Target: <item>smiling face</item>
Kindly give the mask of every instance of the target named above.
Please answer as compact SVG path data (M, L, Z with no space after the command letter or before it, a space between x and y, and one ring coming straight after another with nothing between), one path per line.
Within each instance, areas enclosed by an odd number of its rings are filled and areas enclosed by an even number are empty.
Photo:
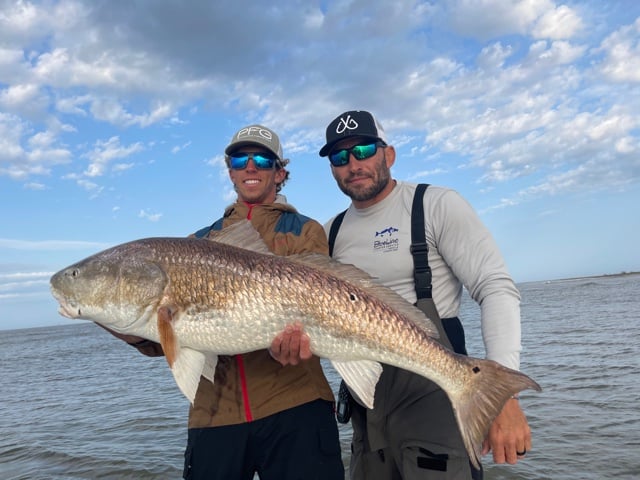
M390 170L395 161L395 150L393 146L379 146L373 156L359 161L350 154L348 163L341 166L331 166L332 173L340 189L351 198L355 208L366 208L378 202L387 196L393 189L395 183L391 178ZM356 145L371 143L371 139L359 137L352 137L339 142L333 147L332 152L344 149L349 149Z
M229 168L229 175L231 180L238 195L238 200L253 204L268 203L274 202L276 197L276 186L286 178L286 169L277 167L277 162L272 169L258 169L254 161L251 157L247 163L245 168L241 169L237 169ZM269 154L271 153L257 146L246 146L238 149L233 153L253 153L251 154L265 153Z

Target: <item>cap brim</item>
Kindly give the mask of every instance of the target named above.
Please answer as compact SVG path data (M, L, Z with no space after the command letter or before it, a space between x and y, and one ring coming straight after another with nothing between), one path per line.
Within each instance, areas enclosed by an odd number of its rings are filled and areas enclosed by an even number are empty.
M329 153L331 149L336 142L334 142L330 144L326 144L320 149L319 154L319 156L324 157L328 156Z
M226 147L225 152L226 155L229 155L238 149L247 146L256 146L265 149L274 154L277 158L281 160L279 154L272 149L268 146L262 143L254 141L240 141L230 145Z
M335 145L343 140L351 138L357 138L357 137L376 140L376 141L381 139L377 136L373 136L358 134L359 135L345 136L334 141L326 144L321 148L319 152L319 156L324 157L328 156L331 151Z

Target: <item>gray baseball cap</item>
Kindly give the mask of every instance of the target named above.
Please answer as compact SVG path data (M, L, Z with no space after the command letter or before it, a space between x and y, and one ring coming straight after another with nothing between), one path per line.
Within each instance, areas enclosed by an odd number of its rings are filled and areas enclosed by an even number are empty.
M242 146L254 145L262 146L277 156L280 161L284 161L282 147L278 135L270 129L261 125L256 124L244 127L236 132L233 136L229 144L225 150L225 154L229 155Z

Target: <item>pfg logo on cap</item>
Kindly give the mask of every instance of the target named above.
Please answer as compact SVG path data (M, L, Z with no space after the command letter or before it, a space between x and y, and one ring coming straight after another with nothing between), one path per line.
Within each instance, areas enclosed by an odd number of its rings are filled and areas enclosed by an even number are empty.
M238 131L236 135L236 139L239 140L248 139L258 137L266 140L272 143L273 139L273 133L269 130L265 128L258 126L251 126L242 129Z

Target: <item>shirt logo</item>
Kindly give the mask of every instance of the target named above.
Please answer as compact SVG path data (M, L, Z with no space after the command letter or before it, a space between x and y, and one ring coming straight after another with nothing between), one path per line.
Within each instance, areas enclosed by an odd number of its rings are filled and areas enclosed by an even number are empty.
M373 247L374 251L382 253L389 252L393 252L398 251L399 247L399 239L396 234L399 230L397 227L390 226L380 231L375 230L375 236L373 242Z
M379 232L377 230L375 235L376 237L381 236L386 236L384 235L390 236L394 233L400 231L396 228L391 226Z
M355 120L351 118L351 115L347 115L347 118L345 119L341 117L339 122L336 128L336 134L342 134L346 129L350 130L354 130L358 128L359 124Z

